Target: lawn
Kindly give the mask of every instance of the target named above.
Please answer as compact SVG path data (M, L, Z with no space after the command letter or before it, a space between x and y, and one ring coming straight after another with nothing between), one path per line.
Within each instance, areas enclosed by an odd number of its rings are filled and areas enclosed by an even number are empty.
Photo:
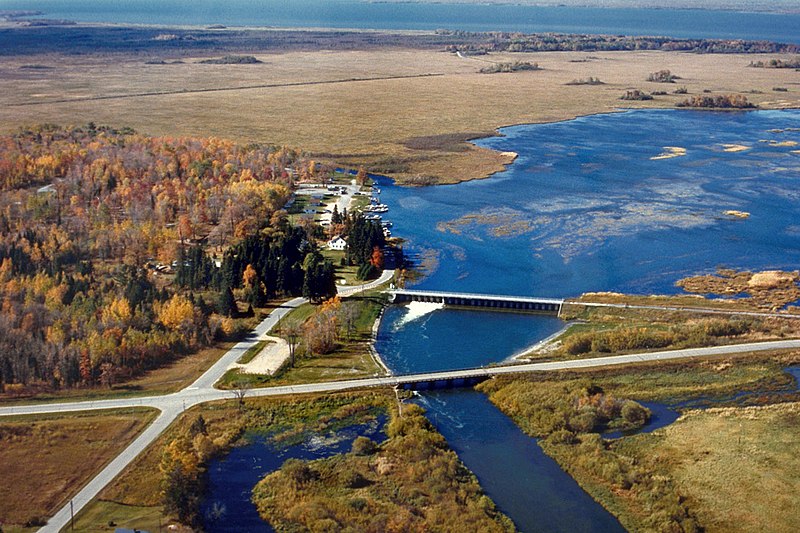
M285 365L274 376L264 375L245 374L236 369L229 370L220 381L218 387L225 388L275 386L370 377L382 374L384 370L375 360L371 350L372 328L383 307L382 297L369 293L365 296L351 297L345 300L358 303L359 313L355 321L354 330L350 338L341 332L335 351L328 354L302 355L302 344L299 348L294 367ZM304 304L294 310L281 321L285 324L289 322L301 324L311 317L318 307L310 304ZM280 335L280 324L273 333Z

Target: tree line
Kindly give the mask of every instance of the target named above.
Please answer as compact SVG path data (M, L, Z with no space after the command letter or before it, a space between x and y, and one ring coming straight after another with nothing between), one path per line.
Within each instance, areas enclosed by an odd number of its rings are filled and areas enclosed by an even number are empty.
M295 150L253 144L241 145L226 140L143 136L129 129L116 129L89 124L81 127L38 126L0 137L0 326L0 391L14 392L45 387L50 389L114 383L193 351L236 329L230 318L239 314L237 298L257 307L267 297L304 294L315 300L329 296L333 288L333 267L320 257L301 229L292 226L283 208L289 196L294 176L308 173L314 165Z

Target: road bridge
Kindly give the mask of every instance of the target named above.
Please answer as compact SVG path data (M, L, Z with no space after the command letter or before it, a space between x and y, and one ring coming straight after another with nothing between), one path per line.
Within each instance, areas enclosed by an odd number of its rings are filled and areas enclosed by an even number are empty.
M560 314L564 299L559 299L528 296L499 295L485 294L401 289L389 290L392 297L392 302L399 303L416 301L423 302L442 303L447 306L468 307L476 307L488 310L500 310L556 314Z

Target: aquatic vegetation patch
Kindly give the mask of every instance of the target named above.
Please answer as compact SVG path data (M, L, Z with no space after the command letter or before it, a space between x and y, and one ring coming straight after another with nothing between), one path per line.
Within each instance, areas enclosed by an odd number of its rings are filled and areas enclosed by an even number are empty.
M777 309L796 302L800 299L800 271L787 272L783 271L764 271L760 272L738 271L730 269L719 269L716 274L687 277L675 283L687 292L699 294L711 294L729 298L734 297L739 300L743 298L748 302L762 308Z
M494 237L502 238L523 235L534 230L537 225L535 221L530 219L523 213L517 210L508 208L488 208L476 213L471 213L454 220L438 222L437 231L452 233L458 235L464 234L477 238L478 233L483 231Z

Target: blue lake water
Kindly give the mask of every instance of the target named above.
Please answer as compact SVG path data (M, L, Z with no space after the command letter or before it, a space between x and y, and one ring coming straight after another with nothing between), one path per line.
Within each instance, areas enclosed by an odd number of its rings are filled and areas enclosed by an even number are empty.
M653 110L591 116L565 122L502 128L502 136L478 141L481 146L521 154L513 166L491 178L456 185L409 189L381 182L381 200L392 208L387 216L394 223L393 233L407 239L406 250L429 270L417 288L472 292L567 297L590 291L614 290L643 294L676 292L675 282L684 276L714 271L718 267L796 269L800 259L800 110L729 113L669 110ZM685 156L659 159L668 147L685 149ZM745 220L723 214L729 209L751 213ZM733 152L735 145L741 145L745 151Z
M800 43L800 14L745 13L713 10L625 9L522 6L518 5L461 5L442 3L385 3L350 0L129 0L125 2L86 0L5 0L0 5L4 10L40 10L48 17L90 22L178 25L201 25L220 24L232 26L256 25L261 26L432 30L440 28L474 31L554 32L599 34L662 35L683 38L710 38L766 40L791 43Z

